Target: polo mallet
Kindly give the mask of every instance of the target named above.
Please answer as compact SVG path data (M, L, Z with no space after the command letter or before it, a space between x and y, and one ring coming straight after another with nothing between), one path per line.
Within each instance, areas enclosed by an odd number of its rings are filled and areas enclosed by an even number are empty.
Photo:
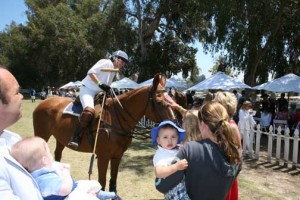
M89 173L89 180L91 180L91 177L93 165L95 157L95 154L97 143L99 132L101 121L103 111L104 107L104 105L106 97L106 93L105 91L103 98L101 108L99 119L97 127L96 135L94 143L93 151L90 162L89 170L88 175ZM110 78L111 72L118 72L119 70L120 69L108 68L104 68L100 70L104 72L109 72L109 75L108 75L106 83L108 83L108 82Z

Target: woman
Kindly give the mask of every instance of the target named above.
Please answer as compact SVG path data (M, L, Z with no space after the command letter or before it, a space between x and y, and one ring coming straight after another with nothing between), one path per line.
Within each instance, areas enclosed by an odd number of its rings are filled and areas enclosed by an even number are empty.
M242 151L241 136L238 127L236 123L233 119L234 114L236 113L237 105L237 101L236 97L233 93L229 92L222 92L220 91L216 93L214 99L212 100L221 103L226 109L229 116L229 122L231 126L233 133L233 137L240 152L240 156ZM226 198L226 200L238 200L238 182L236 178Z
M185 174L185 181L188 195L192 199L197 199L206 200L204 199L214 200L225 199L232 184L239 172L241 167L241 157L235 141L231 134L233 134L231 126L229 122L229 117L225 108L220 103L212 101L213 102L208 102L200 107L198 114L198 118L200 122L199 126L201 133L202 140L198 141L193 141L185 143L184 147L180 149L177 155L178 159L186 159L190 165L188 167L184 172L180 171L175 174L181 174L182 178ZM174 176L171 176L165 179L174 178ZM177 178L176 180L181 180Z

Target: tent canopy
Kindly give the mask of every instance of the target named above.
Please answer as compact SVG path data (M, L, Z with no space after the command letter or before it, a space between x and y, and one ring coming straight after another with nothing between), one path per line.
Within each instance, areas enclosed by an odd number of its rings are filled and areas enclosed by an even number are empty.
M287 74L281 77L268 82L262 84L257 86L253 87L253 89L260 90L265 90L279 93L288 92L295 92L300 93L300 77L292 73L288 74Z
M167 79L166 87L168 88L172 88L172 87L176 88L180 88L182 89L186 88L185 84L178 81L174 79L170 78L171 79ZM139 84L139 87L151 85L153 81L153 79L154 78L150 79Z
M223 72L218 72L209 78L187 89L188 90L194 90L198 91L214 89L217 90L228 90L240 88L251 88L251 87L240 81L227 75Z
M112 88L116 88L120 89L125 88L135 89L139 87L139 84L138 84L130 79L126 77L118 81L113 82L111 85Z

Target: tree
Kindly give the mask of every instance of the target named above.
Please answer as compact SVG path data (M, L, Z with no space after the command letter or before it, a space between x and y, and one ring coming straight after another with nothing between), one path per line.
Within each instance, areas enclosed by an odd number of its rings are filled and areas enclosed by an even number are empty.
M295 0L282 1L274 0L269 0L265 1L207 1L206 5L210 7L205 9L207 13L205 17L209 27L207 37L203 33L201 41L205 43L206 50L215 51L221 51L225 52L226 63L233 69L240 71L244 71L244 82L249 85L253 86L259 83L267 81L268 73L273 73L277 76L292 72L299 73L299 58L294 55L299 55L300 44L299 41L299 19L300 15L299 6L299 2ZM201 7L202 2L196 2L195 7Z
M126 3L128 18L138 35L138 43L137 50L138 50L135 62L139 64L139 81L145 80L153 76L154 73L159 72L164 72L169 76L176 74L181 71L186 78L191 73L193 79L198 73L195 59L196 49L188 46L188 43L193 42L193 37L195 33L186 29L188 26L188 20L182 20L186 17L183 15L187 12L186 5L182 8L181 4L184 4L184 1L164 1L152 0L148 1L132 0L127 0Z

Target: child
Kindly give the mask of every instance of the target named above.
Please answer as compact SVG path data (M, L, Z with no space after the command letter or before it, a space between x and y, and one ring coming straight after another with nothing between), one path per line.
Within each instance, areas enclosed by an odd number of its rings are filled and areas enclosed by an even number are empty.
M183 143L190 141L198 141L202 139L199 127L198 112L197 110L187 110L186 113L183 118L183 122L182 126L185 131L186 131L186 135L183 141Z
M178 151L178 146L183 140L185 136L186 132L180 128L174 123L171 121L167 120L160 123L158 127L153 128L151 131L152 143L158 147L153 159L153 163L155 168L155 174L158 179L156 182L156 187L160 183L160 179L167 177L171 175L180 170L185 170L188 166L187 159L180 160L175 157ZM184 179L182 180L178 185L174 185L173 189L170 190L165 193L165 199L178 199L187 200L191 199L187 196Z
M90 200L95 199L121 199L113 192L105 192L100 190L101 188L100 184L96 181L91 181L85 180L74 182L71 176L70 171L70 166L67 164L56 162L54 162L47 143L41 138L37 137L28 137L21 140L14 145L11 150L11 155L26 169L30 172L38 184L42 195L45 200L52 199L67 199L71 200L80 199L86 199Z

